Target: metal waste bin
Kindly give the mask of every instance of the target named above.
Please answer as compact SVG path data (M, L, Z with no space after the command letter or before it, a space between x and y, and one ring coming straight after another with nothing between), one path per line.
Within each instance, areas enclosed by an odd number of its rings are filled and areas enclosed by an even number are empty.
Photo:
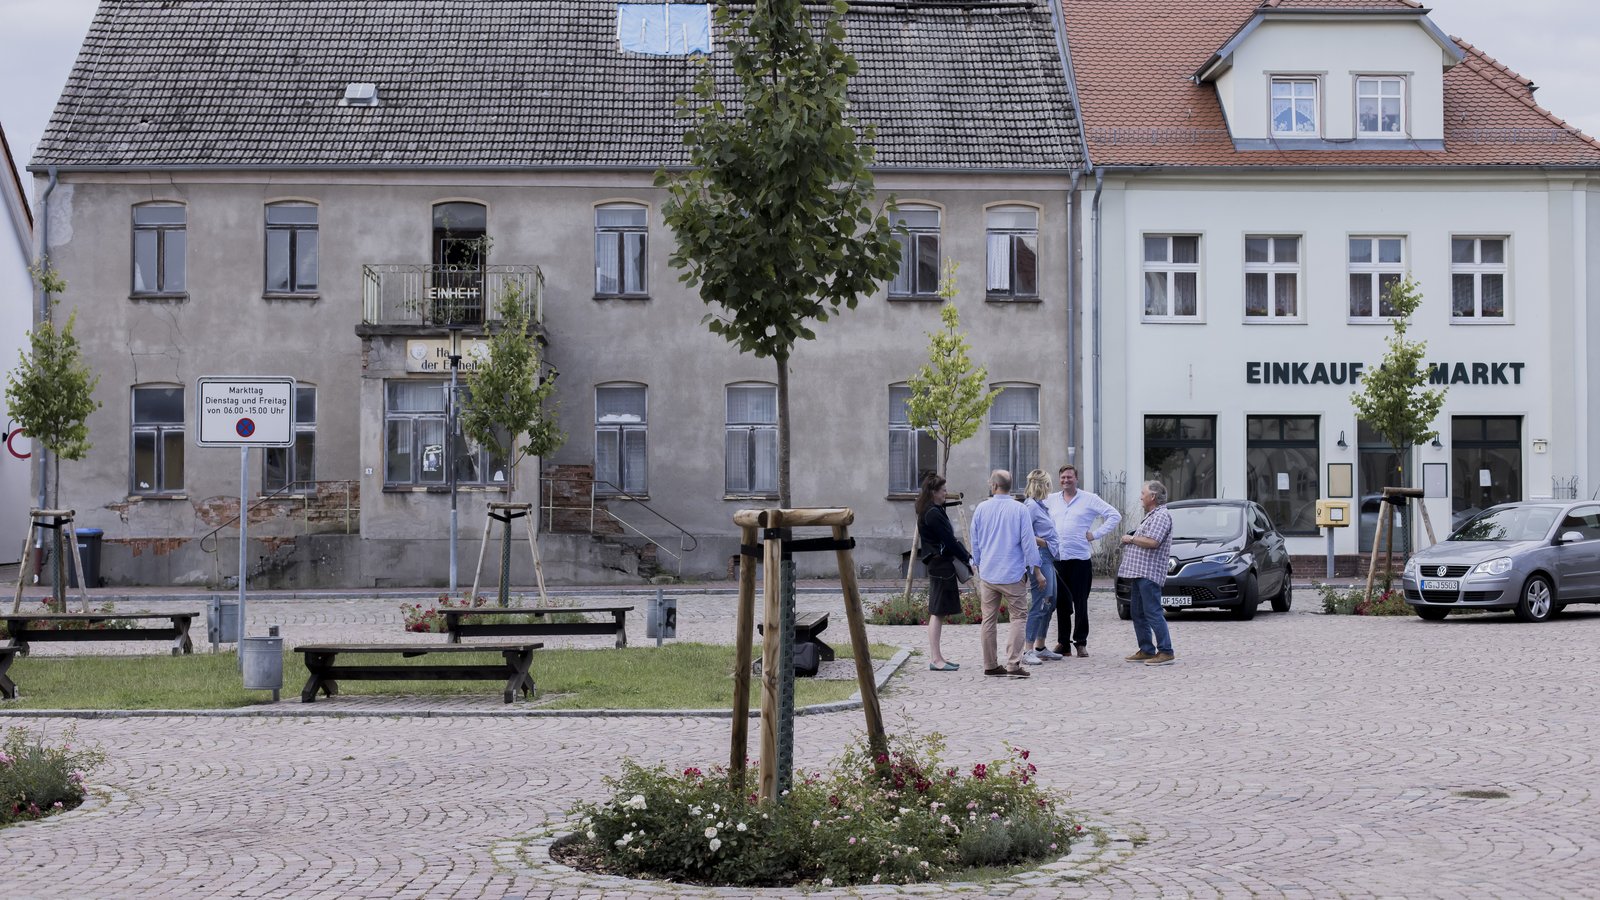
M243 687L247 690L271 690L277 702L283 679L282 654L282 639L278 634L278 626L270 626L268 636L246 636L240 642L241 664L243 675Z
M237 600L226 600L213 595L208 606L207 625L208 642L214 645L221 643L236 643L239 639L239 606Z
M84 528L75 530L75 538L84 569L87 576L85 583L90 587L100 587L100 557L104 530L92 528ZM66 550L64 562L67 573L67 585L75 588L79 586L79 582L76 564L70 550Z

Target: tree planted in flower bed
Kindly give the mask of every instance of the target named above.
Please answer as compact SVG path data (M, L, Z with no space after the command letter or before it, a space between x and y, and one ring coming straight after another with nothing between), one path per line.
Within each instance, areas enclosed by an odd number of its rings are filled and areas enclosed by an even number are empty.
M847 750L829 773L796 771L795 786L777 803L761 803L757 794L736 791L722 767L676 771L624 761L624 773L606 782L615 791L612 801L575 807L582 831L552 848L557 858L571 865L626 875L712 885L833 885L938 881L971 869L1022 864L1063 856L1082 829L1060 810L1060 796L1038 784L1029 751L1013 747L1007 757L966 767L944 765L942 737L934 736L893 742L888 752L874 755L863 740Z

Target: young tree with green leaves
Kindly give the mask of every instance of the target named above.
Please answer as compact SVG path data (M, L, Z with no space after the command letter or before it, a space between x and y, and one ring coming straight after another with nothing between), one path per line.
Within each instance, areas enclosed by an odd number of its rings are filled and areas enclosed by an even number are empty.
M913 427L927 431L942 448L938 473L947 477L951 447L976 435L1000 391L987 388L987 367L973 366L965 335L959 330L959 314L954 302L958 292L956 284L957 263L948 259L944 265L938 294L945 301L940 310L943 331L929 332L929 361L908 382L907 420Z
M847 83L859 67L843 46L845 2L834 0L817 31L802 0L757 0L749 12L735 12L723 1L716 9L717 30L726 36L739 102L734 112L720 99L708 60L692 95L679 101L679 115L690 120L684 139L690 154L690 169L678 175L659 171L655 183L668 189L662 212L678 243L669 260L707 304L718 308L702 321L744 353L774 360L777 375L779 442L779 506L792 506L788 361L795 342L815 338L811 322L822 322L874 292L898 270L899 248L884 210L874 210L872 131L848 115Z
M1393 333L1385 340L1388 350L1378 367L1363 374L1358 390L1350 397L1357 416L1385 438L1396 453L1403 471L1412 449L1439 435L1432 425L1444 403L1445 390L1427 388L1428 368L1424 362L1426 342L1406 339L1411 317L1424 299L1416 281L1409 277L1392 286L1386 298L1394 313L1392 320Z
M524 289L513 281L502 292L497 305L501 326L489 336L489 354L467 373L466 383L470 397L460 412L460 424L467 437L476 444L495 448L512 470L528 455L543 457L555 452L566 439L558 423L558 407L554 400L557 376L554 370L544 373L537 338L529 334L531 316ZM508 603L510 525L505 528L499 603L503 606ZM543 578L535 541L533 546L540 590L543 596Z
M29 335L29 349L20 354L18 368L8 374L5 395L11 418L34 440L52 454L54 465L52 496L59 498L60 459L82 460L91 448L86 418L103 405L92 396L99 380L87 364L74 333L75 311L59 329L49 319L38 323ZM32 274L48 296L64 292L66 284L53 269L34 269Z

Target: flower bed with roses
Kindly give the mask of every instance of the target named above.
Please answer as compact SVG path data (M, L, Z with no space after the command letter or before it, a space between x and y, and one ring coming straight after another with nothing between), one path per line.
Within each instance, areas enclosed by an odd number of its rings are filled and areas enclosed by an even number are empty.
M104 762L104 755L98 750L73 746L75 732L69 728L64 735L64 743L58 746L48 744L25 728L15 727L7 730L4 740L0 742L0 826L44 817L79 806L85 797L84 779L87 773Z
M834 885L936 881L972 869L1018 865L1063 856L1082 829L1060 810L1061 797L1038 784L1028 750L1012 747L1009 757L964 767L944 766L942 737L934 736L894 742L888 752L874 756L864 745L851 746L829 772L795 773L795 785L775 804L761 803L756 793L735 790L722 767L676 771L624 761L624 773L606 781L615 792L612 801L575 807L582 831L552 850L568 865L619 874L711 885Z
M452 598L448 593L442 593L433 604L413 603L400 605L405 630L412 632L431 633L443 633L447 630L444 611L452 609L495 609L488 602L488 597L480 594L469 597L464 593L458 598ZM584 615L580 611L548 613L543 621L554 623L565 623L586 621ZM476 620L478 624L495 624L521 620L506 616L484 615ZM574 607L577 601L556 598L545 604L545 608ZM522 597L513 598L512 606L522 606Z

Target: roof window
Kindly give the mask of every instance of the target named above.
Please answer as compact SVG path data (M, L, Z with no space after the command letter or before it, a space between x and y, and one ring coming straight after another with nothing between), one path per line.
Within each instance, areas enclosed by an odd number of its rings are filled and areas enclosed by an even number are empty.
M705 4L647 3L619 3L617 16L618 38L621 49L626 52L654 55L675 55L706 54L710 52L710 6Z
M380 105L377 85L373 83L364 83L352 82L347 85L344 95L338 103L342 106L360 106L371 107Z

